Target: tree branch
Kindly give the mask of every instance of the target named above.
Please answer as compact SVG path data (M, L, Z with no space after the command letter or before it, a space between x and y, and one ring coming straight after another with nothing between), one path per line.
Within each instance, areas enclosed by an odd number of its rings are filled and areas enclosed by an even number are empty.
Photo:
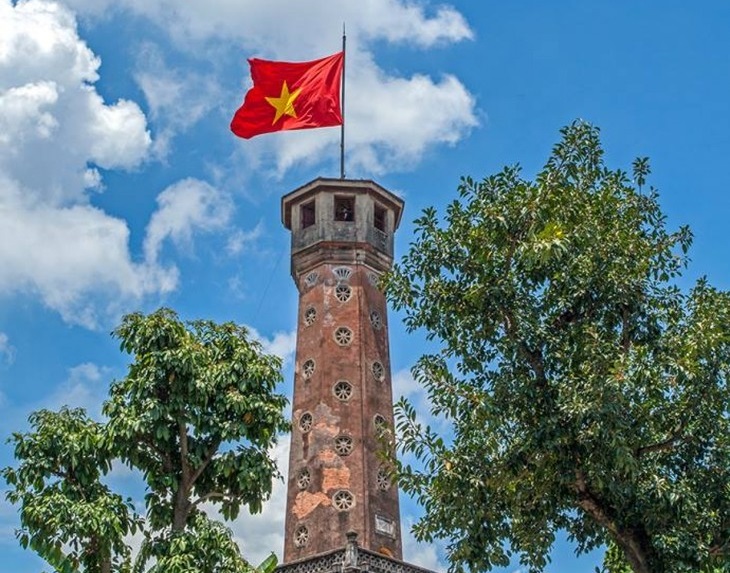
M577 504L582 509L601 526L605 528L623 552L632 569L636 573L653 573L649 563L649 554L650 549L646 547L648 543L641 531L620 527L611 515L611 510L605 506L601 499L590 490L584 472L576 469L576 479L574 487L578 497Z
M181 470L182 472L182 482L181 486L189 487L190 469L188 458L188 443L187 428L183 418L183 414L181 411L178 415L178 431L180 443Z
M214 440L207 450L205 455L201 464L193 473L191 479L191 485L195 483L195 482L212 460L220 445L221 441L219 438L218 440Z
M173 471L174 467L169 453L160 448L148 435L144 434L139 434L135 437L141 442L148 446L156 453L160 456L163 467L164 470L169 473Z
M210 492L202 496L192 503L190 507L193 508L197 507L200 504L215 498L223 499L227 497L225 493L221 492Z
M680 442L684 441L684 437L680 434L681 430L665 440L663 441L646 446L640 447L636 450L636 456L641 457L647 454L655 452L667 451L672 449Z
M727 556L730 552L730 539L719 544L713 546L709 548L709 554L714 557L722 557Z
M516 332L517 328L515 325L515 320L511 313L503 309L503 326L507 335L512 342L516 345L519 352L523 358L527 361L541 386L545 389L547 381L544 369L542 354L538 351L531 350L523 341L518 339Z
M624 304L622 307L622 322L621 343L624 355L628 355L631 345L631 340L629 334L629 311L628 306Z

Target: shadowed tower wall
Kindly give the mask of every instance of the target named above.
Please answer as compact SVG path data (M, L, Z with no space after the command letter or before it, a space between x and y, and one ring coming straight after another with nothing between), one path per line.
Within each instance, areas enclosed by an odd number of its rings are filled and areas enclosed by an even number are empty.
M392 448L393 413L386 302L378 286L381 274L391 267L393 256L393 234L399 223L404 202L372 181L317 179L282 198L282 222L292 233L291 273L299 292L299 307L285 534L284 564L343 547L344 532L356 531L362 547L396 559L402 559L398 489L391 483L381 455L383 448Z

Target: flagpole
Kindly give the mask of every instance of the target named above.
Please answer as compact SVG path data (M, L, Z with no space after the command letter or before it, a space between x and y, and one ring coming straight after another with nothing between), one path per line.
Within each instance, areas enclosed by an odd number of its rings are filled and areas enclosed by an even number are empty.
M341 131L340 154L340 178L345 180L345 78L346 76L345 71L346 39L345 24L343 21L342 47L343 57L342 77L341 94L341 104L342 118Z

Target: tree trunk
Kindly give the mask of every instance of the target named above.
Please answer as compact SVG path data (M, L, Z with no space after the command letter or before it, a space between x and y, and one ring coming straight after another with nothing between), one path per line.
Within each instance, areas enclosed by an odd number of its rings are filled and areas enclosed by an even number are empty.
M577 480L574 487L578 495L578 505L599 524L607 530L611 537L622 551L629 565L634 573L665 573L651 566L651 557L653 550L651 543L644 529L626 528L620 527L611 516L612 513L589 488L584 475L579 469L576 473Z
M191 474L188 456L188 442L187 427L184 421L184 414L181 410L178 415L178 434L180 449L181 477L175 497L172 532L178 532L184 530L191 507L189 496L192 486L193 481L190 476Z
M651 567L649 563L649 555L650 551L641 540L641 535L629 534L623 531L619 531L618 535L612 535L615 541L622 551L634 573L664 573Z
M191 507L188 497L188 487L186 483L180 483L180 486L175 495L175 499L173 511L173 522L172 529L175 533L184 530L186 525L189 512Z
M112 571L112 561L110 557L108 556L104 556L101 561L100 566L100 572L103 573L111 573Z

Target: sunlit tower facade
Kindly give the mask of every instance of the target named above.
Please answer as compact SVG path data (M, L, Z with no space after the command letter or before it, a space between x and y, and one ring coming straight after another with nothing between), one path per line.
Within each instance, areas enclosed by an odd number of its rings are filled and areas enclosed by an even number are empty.
M398 561L402 559L398 490L389 478L383 448L392 448L393 409L386 300L379 286L381 276L393 263L394 232L399 226L404 204L400 198L372 181L319 178L282 197L282 221L291 232L291 273L299 294L296 358L285 533L284 565L342 550L348 531L351 548L358 545L367 552Z

